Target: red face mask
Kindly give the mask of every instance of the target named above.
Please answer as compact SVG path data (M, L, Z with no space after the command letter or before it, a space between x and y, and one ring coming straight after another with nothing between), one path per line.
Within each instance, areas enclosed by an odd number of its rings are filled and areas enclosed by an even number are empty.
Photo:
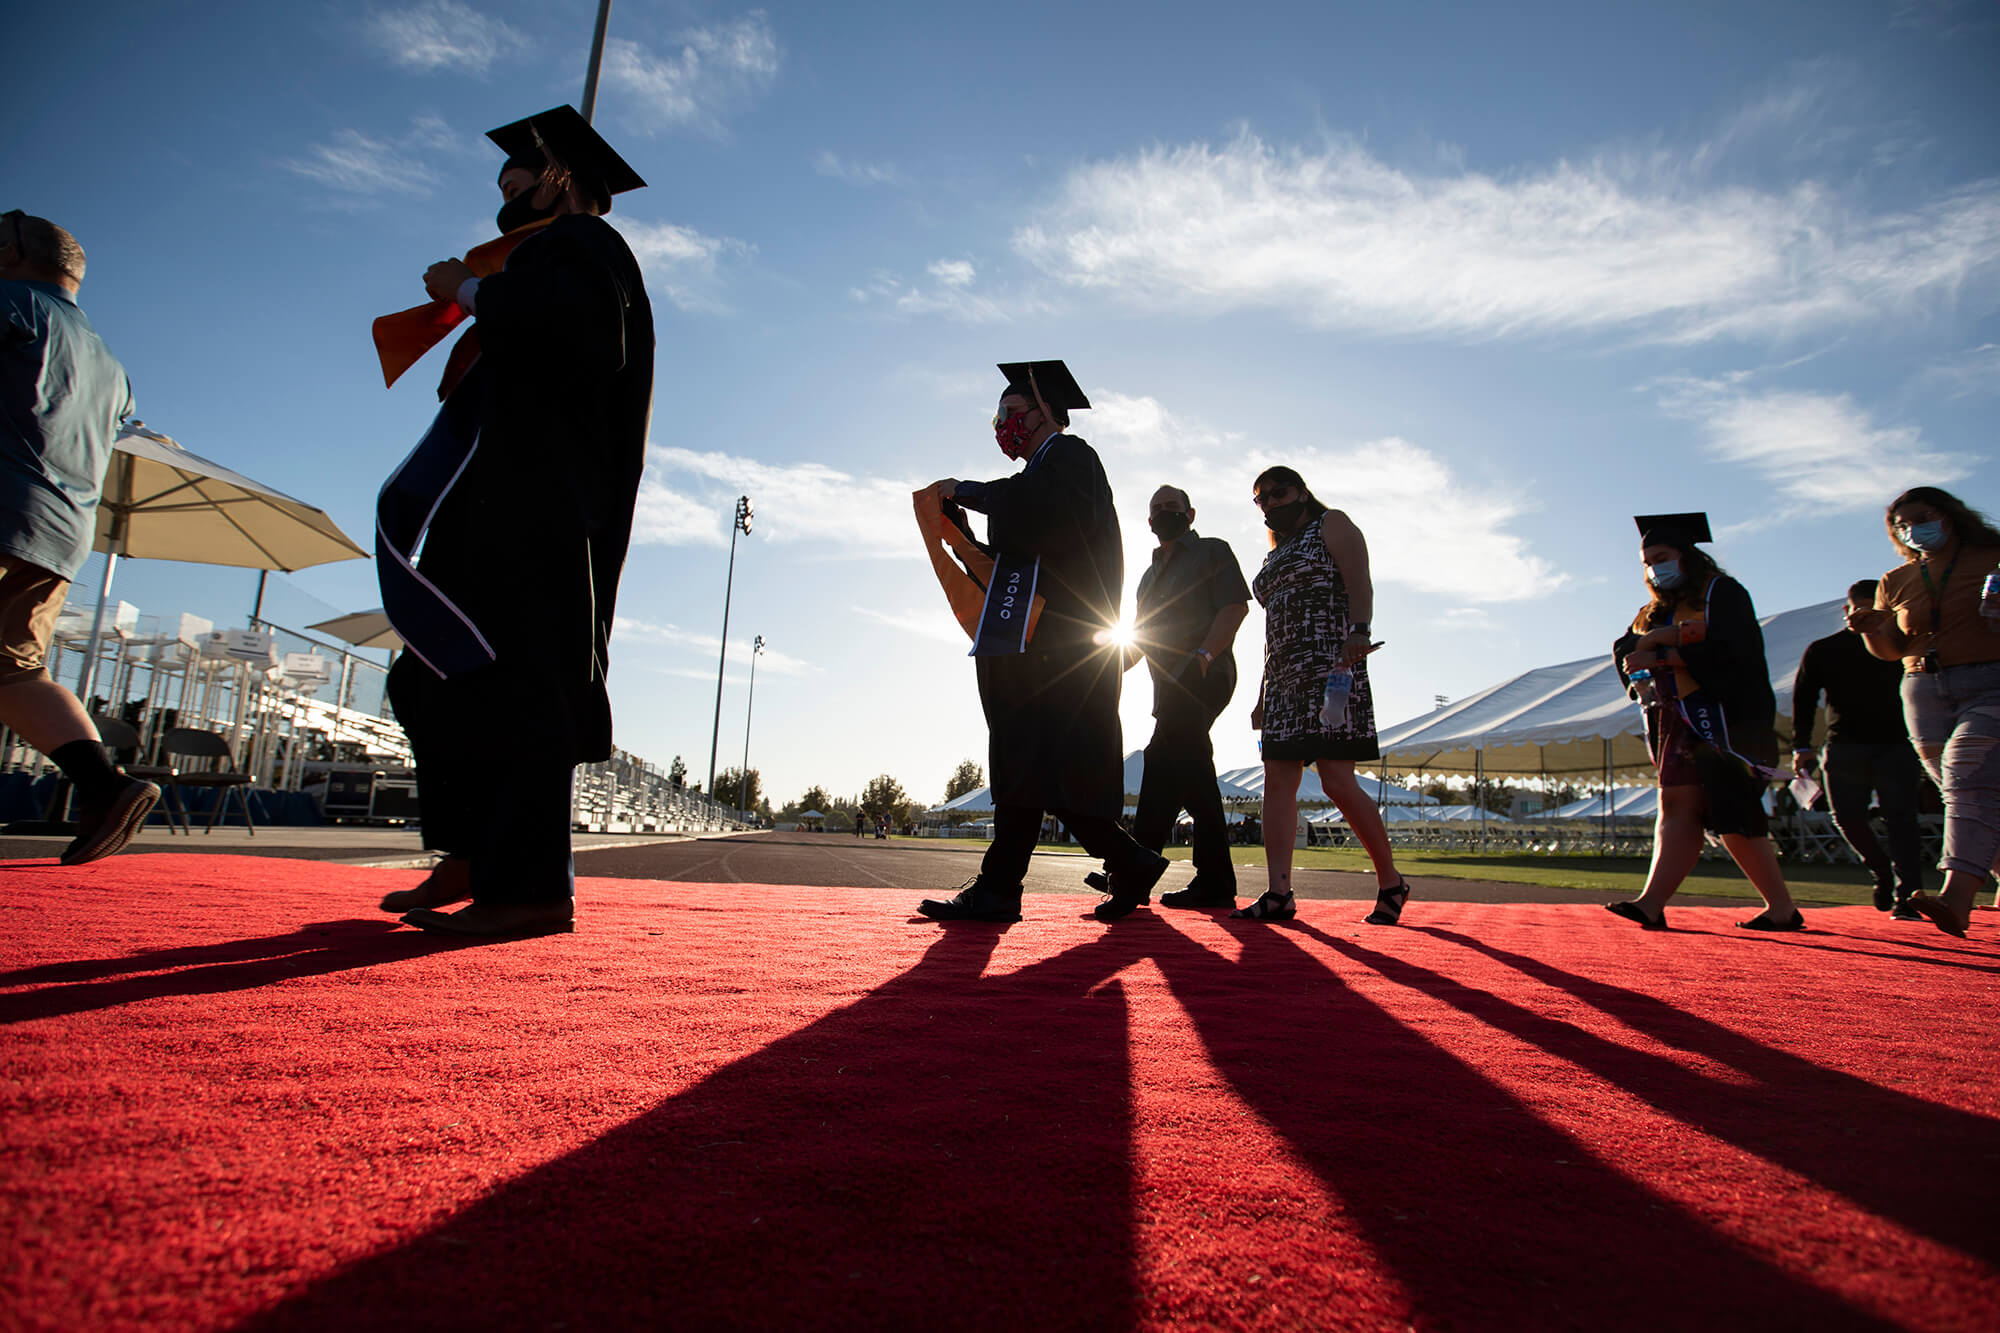
M995 421L994 426L997 443L1002 452L1010 459L1017 460L1028 455L1030 451L1030 431L1026 424L1026 411L1021 411Z

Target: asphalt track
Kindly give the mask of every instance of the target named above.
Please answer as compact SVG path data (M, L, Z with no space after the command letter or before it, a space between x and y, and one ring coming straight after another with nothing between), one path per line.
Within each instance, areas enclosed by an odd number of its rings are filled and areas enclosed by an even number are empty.
M756 833L577 851L575 860L578 877L653 879L697 883L730 883L926 890L948 896L976 872L984 844L931 846L905 841L857 840L850 834ZM1537 903L1607 902L1631 896L1629 892L1577 890L1520 883L1411 875L1414 902ZM1098 865L1082 854L1039 853L1033 859L1024 886L1028 893L1094 894L1082 881ZM1361 872L1295 869L1293 890L1302 898L1372 901L1376 893L1372 876ZM1260 866L1237 866L1239 899L1247 902L1263 890L1265 878ZM1192 865L1176 860L1155 892L1182 887L1193 877ZM1683 894L1675 898L1677 905L1744 905L1738 900Z

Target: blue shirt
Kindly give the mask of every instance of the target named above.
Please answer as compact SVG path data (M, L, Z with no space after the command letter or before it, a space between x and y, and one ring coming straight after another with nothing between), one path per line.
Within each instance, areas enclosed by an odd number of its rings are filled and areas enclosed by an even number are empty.
M91 552L101 488L119 423L135 411L127 375L63 286L45 282L0 280L0 551L72 580Z

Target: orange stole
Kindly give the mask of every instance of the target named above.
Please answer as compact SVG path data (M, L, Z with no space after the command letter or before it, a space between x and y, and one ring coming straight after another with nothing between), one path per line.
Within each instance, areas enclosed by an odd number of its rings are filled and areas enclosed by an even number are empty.
M453 301L432 302L375 319L371 331L388 388L398 379L467 317L465 312ZM463 261L476 277L484 278L500 271L515 247L555 219L546 219L520 228L468 251ZM438 395L442 399L473 362L479 351L475 332L469 331L452 350Z
M941 495L935 485L913 492L913 506L931 564L955 617L971 639L976 637L994 561L943 515ZM1046 599L1037 593L1030 606L1027 637L1031 642Z

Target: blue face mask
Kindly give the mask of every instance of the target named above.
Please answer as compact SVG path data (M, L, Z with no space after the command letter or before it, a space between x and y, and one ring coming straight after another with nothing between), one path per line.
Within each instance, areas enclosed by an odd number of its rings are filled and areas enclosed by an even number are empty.
M1902 525L1901 533L1904 543L1917 551L1928 553L1937 551L1947 542L1945 526L1942 520L1932 520L1921 523Z
M1647 577L1650 584L1656 589L1669 590L1676 588L1685 580L1678 560L1668 560L1647 566Z

